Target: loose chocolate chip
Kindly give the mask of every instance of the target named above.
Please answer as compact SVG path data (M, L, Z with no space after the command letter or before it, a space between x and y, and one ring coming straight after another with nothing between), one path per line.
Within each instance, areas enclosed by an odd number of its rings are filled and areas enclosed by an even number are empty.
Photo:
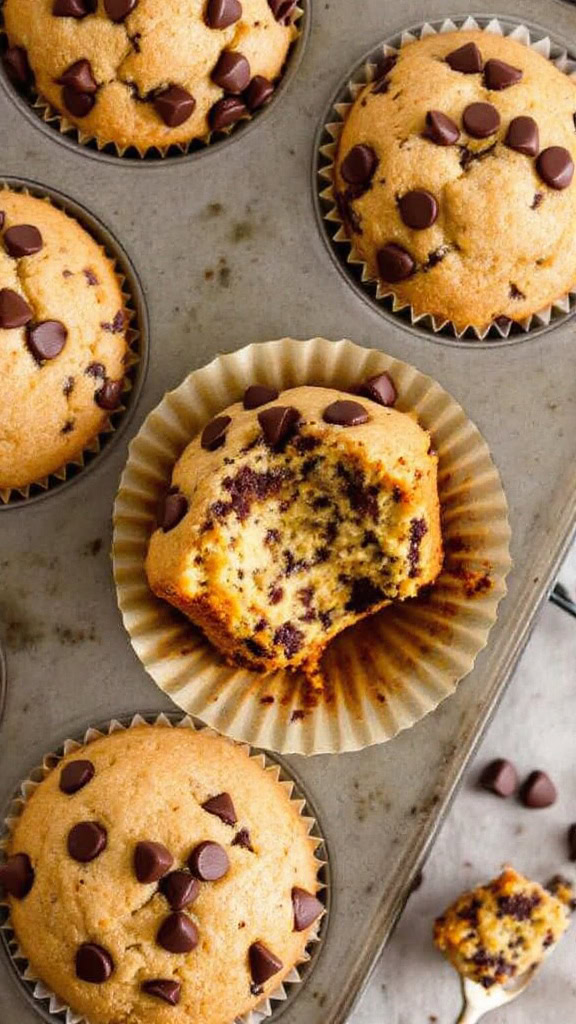
M399 200L399 207L401 218L406 225L416 230L422 230L428 228L436 221L438 214L438 204L436 198L429 192L425 190L411 190L403 195Z
M576 861L576 822L569 827L567 835L569 858L572 861Z
M286 440L292 434L295 429L300 417L299 411L293 407L285 406L274 406L259 413L258 418L266 443L271 447L276 447Z
M53 16L58 17L72 17L78 19L83 18L94 11L94 3L89 0L54 0L52 11Z
M209 115L210 125L213 131L220 131L234 124L247 115L248 109L245 103L240 99L236 97L230 96L217 101L212 107Z
M168 532L177 526L186 514L188 510L188 502L185 496L178 492L168 494L165 500L161 520L161 526L164 532Z
M349 427L360 425L369 421L369 415L364 406L357 402L349 400L337 400L329 405L325 410L323 414L324 421L330 424L334 424Z
M250 837L249 830L245 828L241 828L237 833L231 843L232 846L239 846L252 852L254 852Z
M220 844L209 841L205 841L196 846L189 857L188 864L193 875L202 881L215 881L223 877L229 870L229 860L225 850Z
M2 288L0 291L0 328L9 329L20 327L28 323L33 318L33 311L25 300L19 293L7 288Z
M212 73L212 81L228 93L236 95L241 93L249 86L251 75L249 62L240 52L225 50L221 55Z
M114 22L122 22L137 6L138 0L104 0L104 7L108 18Z
M79 979L92 984L100 984L108 980L112 974L114 969L113 959L106 949L94 943L84 943L77 950L75 961L76 974Z
M247 107L251 111L259 109L268 103L274 92L274 84L268 79L261 75L257 75L252 78L245 93L245 99Z
M70 87L65 86L62 91L62 97L63 103L67 111L74 117L81 118L87 116L95 105L95 96L87 93L78 93Z
M268 0L268 4L274 16L276 21L282 24L288 24L290 20L297 3L297 0Z
M95 770L93 763L89 760L79 759L68 763L63 767L60 774L59 787L61 791L69 795L73 794L86 786L94 776Z
M486 138L495 133L499 127L501 120L500 115L496 108L491 104L480 102L475 102L466 107L463 114L463 124L465 129L469 135L475 138Z
M256 985L261 986L270 978L283 968L283 963L261 942L254 942L249 948L249 961L251 977Z
M181 983L172 979L152 979L142 983L142 991L149 995L162 1000L170 1005L175 1006L180 1002Z
M487 89L494 91L500 91L518 83L523 78L523 71L497 59L491 59L486 62L484 69L484 81Z
M30 890L34 882L34 872L28 855L24 853L18 853L9 857L0 867L0 886L8 894L18 899L24 898Z
M500 758L494 760L487 765L481 773L479 782L482 787L505 799L516 791L518 780L516 769L510 761Z
M568 150L558 145L544 149L540 154L536 164L538 172L543 181L553 189L562 190L568 187L572 180L574 172L574 163Z
M299 887L292 888L292 899L294 918L294 930L298 932L306 930L322 913L324 909L322 904L315 895Z
M176 870L164 876L159 883L159 888L173 911L182 910L196 900L200 892L200 885L197 879L187 872L180 870Z
M226 824L232 826L236 824L237 818L233 802L229 794L224 792L207 800L202 806L205 811L220 818Z
M470 42L455 50L448 54L445 59L447 64L455 71L466 74L475 74L481 72L483 68L483 61L481 53L475 43Z
M520 116L515 118L510 122L505 141L506 146L525 155L533 157L537 155L539 151L539 131L537 123L532 117L526 116Z
M213 29L224 29L237 22L242 17L242 6L239 0L208 0L205 16L206 24Z
M360 389L360 393L380 404L387 407L394 405L397 397L397 392L394 384L388 373L384 373L371 377L361 384Z
M41 234L35 226L26 224L14 226L6 230L3 237L6 250L11 257L19 258L35 254L43 248L43 242Z
M157 943L168 951L174 953L186 953L194 949L198 944L199 938L198 931L193 921L184 912L178 911L166 917L157 933Z
M44 321L33 325L29 325L27 329L27 345L35 360L39 362L57 357L65 346L68 332L65 326L60 321Z
M554 804L557 798L557 792L553 782L544 771L534 770L527 778L522 785L520 791L520 800L527 807L534 809L538 809L545 808Z
M388 283L395 283L407 279L415 272L416 266L414 259L409 252L399 245L395 243L387 243L378 253L378 266L380 275L383 280Z
M3 55L2 59L5 71L12 84L18 87L28 85L32 79L32 74L28 60L27 52L23 47L15 46L7 48Z
M156 881L166 874L172 865L174 858L168 849L161 843L146 840L137 843L134 853L134 868L137 879L142 883L150 883Z
M83 821L75 825L68 834L67 847L69 855L75 860L82 863L90 862L103 852L107 844L107 833L105 828L96 821Z
M378 159L375 152L372 147L364 144L360 144L353 147L348 153L341 165L340 171L344 180L353 185L368 183L372 178L378 164Z
M448 146L454 144L458 139L460 135L460 131L454 121L440 111L434 110L429 110L426 115L426 128L424 132L424 136L436 144L442 146Z
M102 409L111 411L117 408L120 403L123 387L123 379L118 380L106 379L102 387L96 391L94 398L96 402Z
M60 84L67 87L77 93L86 94L92 94L96 92L97 88L97 83L93 75L90 62L86 59L80 59L69 66L57 81Z
M177 85L171 85L164 90L156 94L153 103L155 110L168 127L176 127L184 123L192 114L196 106L196 100L187 90Z
M252 385L247 388L243 397L243 404L245 409L249 410L257 408L276 400L280 393L275 389L259 385Z
M227 430L231 420L230 416L224 415L215 418L207 424L202 433L201 438L201 445L203 449L213 451L219 448L224 444Z

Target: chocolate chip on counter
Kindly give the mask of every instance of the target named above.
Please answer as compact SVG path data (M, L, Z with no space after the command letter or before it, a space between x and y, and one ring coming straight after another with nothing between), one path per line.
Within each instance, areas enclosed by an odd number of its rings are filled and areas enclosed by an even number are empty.
M399 202L400 215L404 223L412 229L421 230L428 228L436 221L438 214L438 203L435 197L429 192L425 190L411 190L400 197Z
M283 968L283 963L261 942L254 942L249 948L249 959L250 971L253 982L260 987L270 978Z
M124 384L122 379L119 380L105 379L103 386L95 392L94 398L97 404L104 410L112 411L117 408L120 403Z
M544 149L540 154L536 163L537 171L544 182L552 188L558 190L563 190L571 184L574 172L574 163L568 150L558 145Z
M397 54L388 54L379 65L376 70L374 83L371 92L376 95L380 94L384 94L388 91L389 85L389 75L399 59Z
M104 8L109 19L117 23L122 22L137 6L138 0L104 0Z
M455 50L448 54L445 59L446 63L455 71L466 74L473 74L480 73L483 69L483 61L481 53L475 43L470 42Z
M4 68L8 78L15 86L20 87L28 85L32 81L33 75L28 60L27 52L23 47L17 46L12 46L7 48L2 57Z
M276 21L282 24L288 24L295 9L296 8L297 0L268 0L268 4Z
M149 995L162 1000L170 1005L174 1006L178 1004L180 1000L181 988L181 983L173 979L151 979L142 983L141 987L143 992Z
M12 329L23 326L32 320L33 312L31 308L22 296L18 293L11 289L3 288L0 291L0 328L8 329Z
M95 105L96 100L94 94L82 93L77 92L69 86L65 86L62 91L62 97L63 103L66 109L72 116L80 118L87 116Z
M192 114L196 106L196 100L187 90L177 85L171 85L164 90L156 94L153 103L155 110L168 127L176 127L184 123Z
M108 951L95 943L84 943L77 949L75 961L76 974L79 979L92 984L101 984L108 980L114 971L114 962Z
M394 384L388 373L385 372L369 378L360 385L360 393L380 404L387 407L393 406L397 397L397 392Z
M382 280L388 283L394 283L399 282L408 278L415 272L416 266L414 259L409 252L399 245L395 243L389 243L379 250L377 258L379 271Z
M539 131L537 123L532 117L526 116L518 116L511 120L505 140L505 145L510 148L525 155L533 157L537 155L539 151Z
M176 954L190 952L198 945L199 937L197 928L193 921L182 911L177 911L166 917L160 927L156 936L158 944L168 951Z
M35 226L26 224L12 226L5 231L3 238L6 250L11 257L18 258L32 255L40 251L43 246L43 240L40 232Z
M205 841L196 846L189 857L188 865L193 875L201 881L215 881L225 876L230 866L226 851L220 844L209 841Z
M538 809L545 808L554 804L557 798L557 791L554 784L548 775L544 772L539 770L534 770L526 779L521 786L519 795L522 803L527 807L534 809Z
M247 107L250 111L254 111L266 105L272 97L275 87L272 81L261 75L256 75L251 80L244 95Z
M27 329L27 345L36 362L41 362L57 357L65 346L68 332L65 326L60 321L43 321L33 325L29 325Z
M201 444L202 448L209 451L213 451L219 448L224 444L227 430L232 418L226 414L215 418L206 425L201 436Z
M254 852L250 837L249 830L246 828L242 828L237 833L231 843L232 846L239 846L252 852Z
M96 821L84 821L74 825L68 834L67 843L68 852L72 859L82 863L89 863L103 852L107 844L107 833L105 828Z
M52 15L56 17L70 17L78 19L84 18L89 14L93 13L96 5L93 0L54 0L52 8Z
M211 76L214 83L230 94L237 95L241 93L248 87L251 77L250 65L247 59L238 51L223 50Z
M575 824L570 825L567 833L567 837L569 857L570 861L576 861L576 822Z
M248 114L248 109L245 103L238 97L230 96L217 101L212 107L209 114L209 119L212 130L216 131L220 131L236 123Z
M454 144L458 139L460 135L459 129L453 120L440 111L434 110L429 110L426 115L426 127L424 132L424 136L437 145L444 146L448 146Z
M224 29L237 22L242 17L242 4L237 0L208 0L205 15L205 21L208 26L213 29Z
M341 174L345 181L354 185L368 183L372 178L378 164L378 159L373 148L365 144L357 144L348 153L342 163L340 169Z
M292 406L274 406L264 410L258 414L258 420L262 429L265 441L271 447L276 447L288 439L294 431L300 418L300 412Z
M77 61L70 65L57 80L58 84L65 86L77 93L86 94L94 94L97 90L97 83L92 72L92 67L89 61L85 58Z
M182 910L196 900L200 892L200 885L197 879L187 872L182 870L176 870L167 874L160 880L159 889L166 899L171 909L175 911Z
M162 843L147 840L136 843L134 854L134 868L137 879L142 883L150 883L158 880L167 873L172 865L174 858L168 849Z
M498 111L492 104L481 102L475 102L466 107L463 114L463 124L465 129L469 135L475 138L486 138L495 133L499 128L501 121L500 115Z
M503 798L510 796L516 791L518 784L518 778L516 770L513 764L509 761L503 758L499 758L492 761L484 768L480 776L479 782L481 787Z
M75 793L86 786L95 775L95 769L93 763L86 759L80 759L74 761L68 762L62 769L60 774L59 787L62 792L70 795Z
M338 400L328 405L323 414L323 418L325 422L346 427L351 427L367 423L370 417L364 406L357 402L350 400Z
M279 396L279 392L275 389L260 385L251 385L245 390L243 398L243 405L246 410L251 410L276 400Z
M6 861L0 865L0 887L8 894L18 899L24 898L31 889L34 882L34 872L28 855L24 853L19 853L9 856Z
M322 904L315 895L299 887L294 887L291 894L293 907L294 921L294 931L299 932L306 930L323 912L324 908Z
M523 78L523 71L497 59L491 59L486 62L484 69L484 81L487 89L494 91L500 91L516 84Z
M205 811L220 818L226 824L232 826L236 824L237 818L233 802L229 794L225 792L223 792L207 800L202 806Z
M178 492L167 494L163 507L160 525L165 533L176 527L184 517L188 510L188 502L185 496Z

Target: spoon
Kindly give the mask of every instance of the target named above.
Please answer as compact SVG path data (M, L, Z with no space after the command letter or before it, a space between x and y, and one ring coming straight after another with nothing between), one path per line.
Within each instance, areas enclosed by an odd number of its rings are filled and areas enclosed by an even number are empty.
M522 994L532 980L540 964L536 964L505 987L496 984L489 991L481 985L466 978L461 980L464 1005L456 1024L475 1024L488 1013L512 1001Z

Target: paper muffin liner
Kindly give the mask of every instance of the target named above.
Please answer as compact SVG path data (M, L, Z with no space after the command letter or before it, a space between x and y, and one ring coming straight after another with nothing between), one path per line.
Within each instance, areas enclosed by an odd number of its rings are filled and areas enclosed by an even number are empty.
M62 137L86 148L90 152L121 158L131 158L137 160L160 160L203 152L214 142L221 143L237 137L247 125L251 124L274 104L299 62L299 58L306 40L309 22L307 0L300 0L293 14L292 24L297 32L291 43L283 66L275 83L275 91L269 103L230 126L220 131L209 130L203 137L193 139L186 143L173 143L167 146L139 147L133 144L123 147L109 140L84 132L61 112L57 110L31 85L22 90L16 88L3 76L11 95L16 97L32 110L41 123L49 129L58 131ZM8 37L4 27L0 4L0 53L8 46Z
M303 958L274 990L253 1009L229 1024L256 1024L275 1015L275 1004L283 1004L299 991L295 987L307 979L315 964L327 926L330 903L330 869L326 844L314 809L300 782L287 768L263 752L251 749L247 744L242 744L248 755L253 759L282 786L304 822L309 841L313 847L319 885L317 896L325 904L325 911L312 930ZM102 725L88 727L81 738L67 739L54 751L44 755L42 762L18 788L4 817L0 848L3 852L7 849L15 825L30 798L42 780L54 769L63 757L110 733L144 725L202 730L206 727L179 713L150 713L111 719ZM44 984L34 971L20 948L11 922L9 900L0 899L0 935L4 951L23 990L36 1010L48 1021L55 1017L66 1024L90 1024L90 1020L74 1010Z
M86 209L60 192L27 180L0 176L0 187L43 199L68 215L93 237L106 257L112 261L121 291L127 349L124 358L124 373L122 399L118 408L108 413L101 429L77 455L48 475L20 488L0 488L0 509L28 504L55 492L76 479L102 455L120 435L127 425L138 400L146 374L148 358L148 339L146 306L139 280L128 256L110 232Z
M304 754L350 751L388 740L433 710L471 669L479 651L484 647L506 589L505 578L510 566L507 506L500 479L484 440L456 401L433 380L412 367L377 350L365 349L347 340L332 342L318 337L304 342L286 338L278 341L256 344L219 358L191 375L152 411L131 444L114 509L113 561L119 607L134 650L155 682L177 705L223 733L266 749ZM349 390L356 382L383 371L390 372L398 392L397 409L415 414L439 453L439 485L446 556L443 571L434 587L418 598L394 605L340 633L330 644L321 665L325 679L323 688L313 687L300 672L279 671L266 675L229 665L191 622L150 590L144 568L149 537L156 526L157 509L170 484L173 466L191 439L212 417L241 397L248 383L261 383L282 390L305 383Z
M344 274L378 311L401 319L441 340L445 338L474 342L486 340L493 344L524 340L531 334L561 322L576 309L576 286L551 304L521 321L513 321L503 317L501 324L496 321L481 329L471 324L459 329L452 321L425 313L417 314L409 303L402 301L378 278L373 276L354 245L354 239L348 234L339 211L334 188L334 168L341 132L349 112L361 90L374 79L382 58L399 52L403 46L434 34L458 31L478 30L510 38L534 49L570 77L576 77L576 54L541 28L527 25L509 17L464 16L420 24L386 39L362 58L340 87L323 120L317 140L313 175L317 217L330 253Z

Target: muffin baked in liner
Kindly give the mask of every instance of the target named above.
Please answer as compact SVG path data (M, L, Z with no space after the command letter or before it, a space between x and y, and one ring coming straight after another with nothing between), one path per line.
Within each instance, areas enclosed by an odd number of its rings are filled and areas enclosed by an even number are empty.
M70 483L97 460L127 424L137 402L146 374L148 354L147 316L145 302L136 273L126 253L107 229L86 209L60 192L27 180L2 177L0 181L0 195L3 188L43 199L72 218L95 240L105 256L112 261L122 294L126 343L125 366L121 404L108 415L101 430L76 457L49 474L23 487L0 488L0 509L25 504L58 490L65 484Z
M470 325L459 328L450 321L426 313L416 314L411 305L401 301L382 281L372 275L357 251L341 217L334 191L334 169L340 135L349 112L361 90L375 79L379 65L385 57L399 52L403 46L434 34L460 31L477 30L508 37L533 49L569 76L576 76L576 55L554 40L541 29L526 25L509 18L471 16L417 25L385 40L366 55L339 89L322 124L317 141L313 182L318 220L330 253L347 278L379 312L397 317L441 340L446 338L472 342L485 340L492 343L525 340L530 333L547 327L564 318L576 308L576 282L570 292L557 298L554 302L521 321L494 322L483 329Z
M507 504L498 473L483 439L457 402L427 375L379 351L363 348L346 340L332 342L318 337L304 342L287 338L254 345L221 357L191 375L153 410L132 443L114 509L113 561L119 607L134 650L157 685L183 709L231 737L273 750L306 754L349 751L388 740L432 711L470 670L494 623L510 566ZM257 383L281 389L310 383L348 390L358 382L383 371L390 373L398 393L396 409L412 413L429 432L439 455L439 488L445 556L444 568L435 585L418 598L391 606L342 633L330 644L321 664L324 687L313 687L302 674L279 671L267 676L228 665L190 621L150 592L144 566L149 537L156 526L157 509L170 484L172 467L192 437L216 414L241 397L247 385Z
M251 1011L229 1024L257 1024L274 1015L275 1006L298 994L296 989L289 989L305 980L313 967L321 947L321 940L326 928L330 903L329 870L325 841L321 834L318 822L300 783L280 764L261 752L254 751L244 745L247 754L258 762L282 786L303 819L314 853L320 887L317 894L326 909L312 932L304 958L268 996ZM102 725L88 728L80 738L66 739L56 751L45 754L40 765L31 772L30 777L21 783L4 819L0 850L6 851L14 825L37 786L57 765L61 758L90 743L114 732L147 725L168 728L202 729L188 715L159 713L113 719ZM90 1024L90 1020L70 1007L38 978L20 949L11 922L8 900L0 898L0 938L12 968L26 995L47 1020L52 1014L55 1020L71 1024Z

